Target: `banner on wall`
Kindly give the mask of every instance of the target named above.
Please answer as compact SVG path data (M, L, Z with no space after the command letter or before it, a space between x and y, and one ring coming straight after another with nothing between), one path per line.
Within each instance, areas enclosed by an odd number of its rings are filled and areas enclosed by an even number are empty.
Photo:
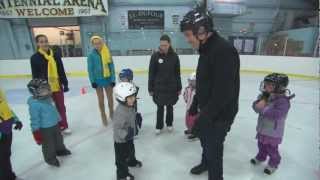
M106 16L108 13L108 5L107 0L0 0L0 18L33 18L56 17L70 17L91 16Z
M158 10L129 10L128 13L128 25L129 29L134 29L138 30L143 29L164 29L164 11Z

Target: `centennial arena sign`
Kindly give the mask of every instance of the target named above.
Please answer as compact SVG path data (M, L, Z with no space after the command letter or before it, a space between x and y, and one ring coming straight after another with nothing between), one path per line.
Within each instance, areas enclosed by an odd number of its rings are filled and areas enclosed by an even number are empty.
M0 0L0 18L31 18L54 17L67 17L88 16L104 16L108 14L108 5L107 0Z

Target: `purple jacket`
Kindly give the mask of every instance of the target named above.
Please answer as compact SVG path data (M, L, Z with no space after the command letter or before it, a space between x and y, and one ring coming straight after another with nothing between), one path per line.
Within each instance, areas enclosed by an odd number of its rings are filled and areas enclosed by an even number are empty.
M285 125L285 121L289 110L290 108L290 101L294 96L295 95L290 96L282 95L276 94L278 95L271 95L268 100L267 105L264 109L258 109L254 106L260 101L260 98L253 102L253 106L252 106L255 112L259 114L258 122L256 130L257 130L258 135L263 135L269 137L279 139L281 143L281 141L284 134Z
M10 119L5 121L1 121L0 119L0 133L7 134L8 134L12 133L12 129L13 125L17 122L15 121L18 121L18 118L14 115L15 116Z

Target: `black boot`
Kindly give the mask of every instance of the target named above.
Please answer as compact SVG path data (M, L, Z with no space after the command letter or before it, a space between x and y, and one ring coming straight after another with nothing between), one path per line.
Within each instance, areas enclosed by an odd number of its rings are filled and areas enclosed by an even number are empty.
M198 137L192 134L191 133L188 137L189 142L190 141L194 141L198 139Z
M49 164L51 166L60 167L60 162L59 164L58 158L57 160L56 158L52 160L47 162L47 164Z
M192 168L190 172L191 172L191 174L199 175L208 170L207 166L203 164L200 164Z
M137 160L131 160L133 161L128 161L128 166L130 167L134 167L141 168L142 166L142 162Z
M185 130L184 133L186 135L190 135L191 134L191 130L187 129L189 130Z
M127 177L121 177L117 176L117 180L134 180L134 176L129 173L125 176Z
M71 151L67 149L60 151L58 151L56 152L57 156L66 156L71 155Z

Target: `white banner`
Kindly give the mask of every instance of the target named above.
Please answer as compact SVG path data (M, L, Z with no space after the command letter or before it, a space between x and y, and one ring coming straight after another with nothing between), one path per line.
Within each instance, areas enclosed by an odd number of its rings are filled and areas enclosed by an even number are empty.
M106 16L108 13L108 4L107 0L0 0L0 18L33 18L56 17L68 17L89 16Z

